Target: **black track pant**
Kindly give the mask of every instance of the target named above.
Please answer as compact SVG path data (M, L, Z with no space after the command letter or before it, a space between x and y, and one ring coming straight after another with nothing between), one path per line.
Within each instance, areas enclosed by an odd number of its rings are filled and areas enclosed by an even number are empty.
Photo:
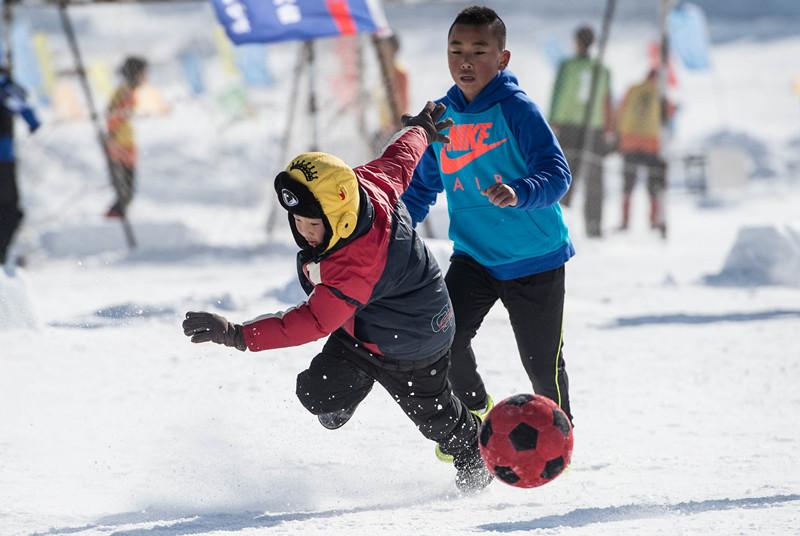
M624 164L624 169L623 173L624 181L624 193L631 193L634 189L636 183L638 167L642 166L646 168L647 189L650 196L654 196L662 192L666 187L666 164L665 160L655 154L636 152L634 153L626 153L623 158Z
M328 340L322 350L312 361L308 369L300 373L297 378L297 395L303 405L313 414L317 415L358 405L367 396L376 380L384 387L426 438L440 443L445 450L456 455L476 446L479 422L452 393L447 378L449 363L449 352L400 367L379 366L377 360L345 339L333 334Z
M470 409L479 409L485 405L486 389L479 373L471 342L486 315L499 298L508 312L523 366L530 380L535 393L553 399L572 419L568 388L568 379L562 352L562 324L565 288L565 271L563 266L555 270L507 281L493 278L485 268L470 258L454 255L446 276L446 283L452 302L456 325L455 339L451 348L452 357L449 377L455 393ZM506 356L492 356L496 360Z
M0 266L5 262L8 250L16 232L23 218L23 213L19 206L19 198L16 181L16 164L13 162L0 162Z
M112 182L117 198L113 206L114 209L118 210L121 214L126 214L128 208L133 198L135 191L135 169L112 159L111 165Z

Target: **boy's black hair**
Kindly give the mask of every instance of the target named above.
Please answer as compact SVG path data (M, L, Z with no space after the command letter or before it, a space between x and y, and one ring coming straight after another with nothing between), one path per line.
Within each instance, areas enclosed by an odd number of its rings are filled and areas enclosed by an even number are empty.
M577 41L584 50L588 50L593 43L595 38L594 31L591 26L584 25L577 28L575 32L575 37Z
M401 46L400 40L397 34L395 32L386 38L389 45L393 53L397 53L400 50Z
M129 85L134 85L137 81L141 73L143 73L147 68L147 61L141 57L135 56L129 56L124 61L119 71L122 76Z
M488 7L484 6L470 6L461 11L456 17L448 32L448 36L452 33L453 27L457 24L461 24L475 26L488 26L491 32L498 41L500 50L505 50L506 40L506 27L503 21L495 11Z

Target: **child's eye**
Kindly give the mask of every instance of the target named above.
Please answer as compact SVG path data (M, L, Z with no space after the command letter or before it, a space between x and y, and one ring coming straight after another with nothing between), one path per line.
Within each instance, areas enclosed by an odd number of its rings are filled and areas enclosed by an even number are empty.
M461 54L461 51L457 50L452 50L451 49L450 54L454 55L458 55Z

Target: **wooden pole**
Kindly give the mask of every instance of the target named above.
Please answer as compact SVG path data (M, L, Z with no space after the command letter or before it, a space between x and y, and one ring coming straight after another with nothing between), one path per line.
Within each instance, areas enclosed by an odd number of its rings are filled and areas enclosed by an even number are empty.
M12 55L11 32L11 28L13 21L13 14L11 2L7 0L3 2L3 9L4 31L3 38L5 49L5 65L9 72L9 75L12 75Z
M592 119L601 71L603 67L604 54L610 31L611 22L617 0L607 0L598 47L598 53L593 67L590 85L590 91L582 125L580 146L578 152L578 182L585 185L587 173L587 164L590 159L597 157L593 154L595 129L590 128Z
M314 43L313 40L305 41L306 58L308 73L309 96L308 99L308 112L310 117L312 130L311 135L310 151L318 151L320 146L319 143L319 128L318 105L316 86L315 57Z
M292 84L289 96L288 110L284 132L280 148L278 165L281 166L285 165L288 158L288 152L294 125L301 77L306 64L306 44L302 43L300 47L294 70ZM271 238L277 218L281 208L277 201L275 196L270 193L268 196L270 209L267 222L267 239Z
M395 86L395 80L390 69L390 63L386 37L380 37L376 34L372 34L372 41L379 64L384 91L392 118L394 124L397 129L402 127L400 106L397 98L397 94ZM435 238L435 233L430 218L423 219L422 225L426 236L430 238Z
M90 85L87 79L79 47L67 9L68 0L60 0L59 9L62 25L72 53L90 113L90 117L95 127L97 138L106 162L112 186L114 185L112 161L108 152L105 133L99 119ZM132 227L126 215L122 215L120 219L129 249L135 248L137 244Z
M387 42L387 38L378 37L377 34L372 34L372 40L380 68L382 83L391 115L393 121L398 128L401 126L399 104L397 101L397 94L395 90L395 82L390 69L388 53L386 49Z
M672 8L673 0L661 0L659 21L660 35L660 59L658 71L659 118L660 140L660 157L666 162L665 154L666 138L666 126L668 114L667 85L669 52L668 19L669 12ZM666 239L667 235L666 220L666 192L664 187L656 192L656 200L657 212L654 217L655 222L660 228L662 238Z
M661 0L659 25L660 29L660 60L658 74L659 101L661 108L661 129L662 151L663 147L665 125L665 121L662 119L666 117L667 109L667 86L668 70L669 48L669 42L667 26L667 19L672 6L673 0Z

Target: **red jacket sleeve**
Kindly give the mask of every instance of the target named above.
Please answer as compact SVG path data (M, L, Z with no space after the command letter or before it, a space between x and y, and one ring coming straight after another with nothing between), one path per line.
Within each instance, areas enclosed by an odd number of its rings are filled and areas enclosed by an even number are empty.
M394 194L392 203L403 194L409 185L418 162L428 146L427 135L421 127L408 127L398 132L393 138L379 158L354 169L357 174L374 183L379 183L383 190L389 189Z
M316 340L328 335L346 323L355 314L356 306L336 296L331 289L324 285L317 285L307 301L296 307L283 312L261 317L245 323L243 327L245 343L252 352L270 349L297 346Z

